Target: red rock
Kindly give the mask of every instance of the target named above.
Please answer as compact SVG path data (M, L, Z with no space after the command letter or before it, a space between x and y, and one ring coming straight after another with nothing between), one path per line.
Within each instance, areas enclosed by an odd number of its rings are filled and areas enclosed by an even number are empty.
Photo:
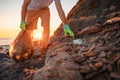
M84 55L82 56L91 57L95 56L99 53L92 51L88 52L84 52L82 54Z
M115 18L108 19L104 24L104 25L111 24L116 23L114 22L119 22L120 21L120 17L113 17Z
M59 64L63 63L65 61L63 60L57 60L56 63Z
M98 69L102 68L103 64L104 63L100 61L100 62L95 63L95 67Z

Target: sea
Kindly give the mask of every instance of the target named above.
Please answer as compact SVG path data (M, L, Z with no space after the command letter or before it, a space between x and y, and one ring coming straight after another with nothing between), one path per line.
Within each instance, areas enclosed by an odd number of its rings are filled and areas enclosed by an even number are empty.
M3 45L10 45L13 40L13 38L0 38L0 46Z
M0 54L3 53L9 52L8 51L9 47L10 49L10 44L12 43L13 39L14 38L0 38Z

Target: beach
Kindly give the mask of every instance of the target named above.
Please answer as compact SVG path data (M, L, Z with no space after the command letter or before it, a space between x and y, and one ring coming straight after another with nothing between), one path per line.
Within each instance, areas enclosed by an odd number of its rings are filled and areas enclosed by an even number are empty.
M11 43L13 39L11 38L0 38L0 53L4 53L8 52L10 46L10 42Z

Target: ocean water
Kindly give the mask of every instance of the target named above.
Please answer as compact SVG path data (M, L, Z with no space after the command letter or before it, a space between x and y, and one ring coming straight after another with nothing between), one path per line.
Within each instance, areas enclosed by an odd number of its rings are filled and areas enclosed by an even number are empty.
M10 45L13 40L12 38L0 38L0 45Z

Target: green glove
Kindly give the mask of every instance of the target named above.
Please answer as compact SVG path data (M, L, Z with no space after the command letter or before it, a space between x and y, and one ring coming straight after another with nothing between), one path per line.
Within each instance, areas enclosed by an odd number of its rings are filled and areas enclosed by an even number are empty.
M64 35L67 36L67 32L70 36L70 37L74 37L74 34L71 30L69 26L69 25L66 24L63 26L64 30Z
M20 27L22 30L26 30L26 24L23 20L22 22L21 20Z

